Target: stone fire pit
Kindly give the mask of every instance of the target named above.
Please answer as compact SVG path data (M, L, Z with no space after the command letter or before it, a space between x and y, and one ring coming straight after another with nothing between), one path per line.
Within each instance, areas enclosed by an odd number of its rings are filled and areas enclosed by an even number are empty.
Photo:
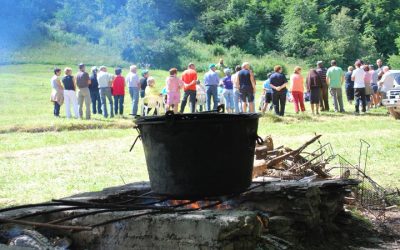
M216 205L212 205L215 200L205 201L194 201L158 200L154 197L146 198L148 202L163 206L179 206L182 210L178 212L170 211L154 211L150 209L131 211L112 211L88 215L84 215L91 210L85 209L70 210L47 214L41 212L53 210L61 207L37 207L33 209L23 209L1 213L0 218L12 219L36 212L41 214L33 217L24 219L33 222L47 222L66 218L55 225L84 226L98 225L91 230L85 231L75 231L55 229L49 229L42 225L35 228L48 237L56 235L66 236L72 240L71 249L257 249L287 249L324 239L327 233L338 228L335 222L339 214L344 211L344 198L358 182L353 180L326 180L309 182L293 181L282 181L278 179L261 178L255 180L250 190L240 195L235 195L228 197L219 197ZM149 183L141 182L118 187L108 188L100 192L86 193L63 199L72 202L93 202L97 204L111 204L124 202L131 197L136 197L151 192ZM115 220L115 222L99 225L100 222ZM206 209L195 210L201 207L205 207L212 204ZM118 220L123 217L127 219Z

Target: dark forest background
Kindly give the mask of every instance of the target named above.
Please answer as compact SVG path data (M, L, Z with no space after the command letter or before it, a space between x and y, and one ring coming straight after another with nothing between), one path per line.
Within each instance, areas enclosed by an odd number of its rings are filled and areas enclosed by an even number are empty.
M124 61L151 65L156 68L165 69L173 66L184 67L188 61L208 61L210 56L227 58L228 63L235 64L246 55L252 55L256 58L276 55L301 59L310 64L314 64L316 60L326 60L336 59L341 66L351 65L357 57L372 63L380 56L393 67L400 67L399 51L400 43L400 0L271 0L267 1L245 0L96 0L89 1L75 0L64 1L56 0L22 0L16 1L4 0L0 12L0 47L5 48L16 48L48 41L55 41L66 46L79 44L107 46L114 49Z

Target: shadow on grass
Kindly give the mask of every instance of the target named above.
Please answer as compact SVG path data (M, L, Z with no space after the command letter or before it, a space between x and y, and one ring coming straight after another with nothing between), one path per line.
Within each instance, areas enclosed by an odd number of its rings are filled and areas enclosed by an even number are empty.
M283 116L285 117L278 116L274 114L270 113L265 113L261 118L261 119L269 121L273 123L283 123L287 124L296 122L307 121L318 121L318 120L311 116L307 114L290 114Z
M101 129L128 129L133 128L134 124L133 121L127 118L110 119L98 118L94 118L90 120L71 120L65 121L65 118L56 118L62 121L54 124L24 125L17 125L4 128L0 128L0 134L13 133L19 132L32 133L54 132L67 131L88 130Z

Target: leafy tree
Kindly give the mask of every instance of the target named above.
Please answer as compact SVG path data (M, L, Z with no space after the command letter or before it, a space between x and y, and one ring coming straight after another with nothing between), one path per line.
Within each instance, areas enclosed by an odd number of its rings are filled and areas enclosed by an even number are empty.
M324 43L323 48L323 57L327 60L335 59L338 63L340 65L350 64L354 59L359 57L359 50L361 43L359 32L360 25L359 20L351 18L348 14L350 10L344 7L338 14L333 14L331 18L331 22L329 28L329 33L330 35L329 40Z
M366 30L370 26L375 28L373 31L375 35L376 45L380 52L385 56L398 52L395 44L395 40L400 32L400 1L396 0L392 1L386 0L363 0L362 3L359 14L358 15L363 25L364 23Z
M323 33L321 31L322 25L322 21L318 13L317 4L315 0L295 0L288 8L284 15L282 26L278 33L280 44L285 53L289 56L304 58L315 55L317 52L318 45L323 37Z
M398 54L399 49L394 45L400 31L400 0L271 0L267 1L251 0L98 0L91 1L73 0L66 1L58 0L21 0L17 1L3 0L0 12L0 46L18 46L42 39L54 39L66 45L76 43L88 43L105 45L120 53L127 60L138 63L153 63L159 67L169 67L170 63L194 58L198 61L208 60L205 55L222 55L233 63L238 62L246 52L261 57L274 51L295 57L303 58L313 63L319 59L329 60L334 58L341 64L350 64L356 57L371 61L379 55L385 57ZM188 43L195 41L210 44L213 51L192 52ZM258 68L260 73L265 66L259 64ZM196 50L208 50L200 45ZM232 58L237 54L239 58Z

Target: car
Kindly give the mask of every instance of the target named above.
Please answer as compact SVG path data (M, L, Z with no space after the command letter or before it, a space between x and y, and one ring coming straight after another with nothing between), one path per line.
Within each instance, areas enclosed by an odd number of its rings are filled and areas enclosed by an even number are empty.
M388 91L387 90L386 98L382 100L382 104L386 107L387 107L391 115L396 119L400 119L400 70L391 70L390 73L393 77L394 81L393 83L394 87Z

